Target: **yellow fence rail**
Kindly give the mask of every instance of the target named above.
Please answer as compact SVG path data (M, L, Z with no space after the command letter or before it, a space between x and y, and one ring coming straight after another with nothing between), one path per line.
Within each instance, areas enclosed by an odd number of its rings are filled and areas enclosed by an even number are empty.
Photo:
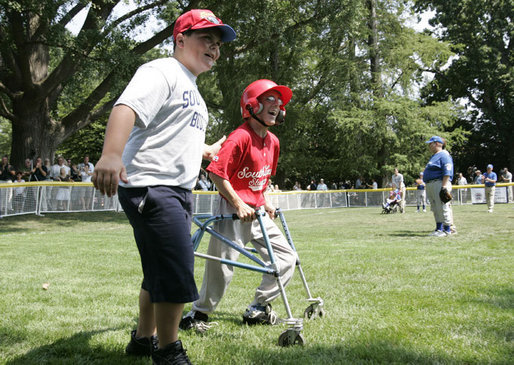
M0 183L0 216L9 216L25 214L40 214L63 212L122 211L116 196L109 198L96 191L91 183L79 183L49 182L5 183ZM284 210L362 207L381 207L392 189L387 189L361 189L314 191L293 191L268 193L274 205ZM478 204L485 203L485 196L484 185L453 185L454 204ZM219 197L217 192L194 191L194 214L208 214L213 212L216 201ZM496 188L495 199L496 203L507 203L513 201L512 191L514 183L499 183ZM406 206L416 206L416 188L410 187L406 189Z

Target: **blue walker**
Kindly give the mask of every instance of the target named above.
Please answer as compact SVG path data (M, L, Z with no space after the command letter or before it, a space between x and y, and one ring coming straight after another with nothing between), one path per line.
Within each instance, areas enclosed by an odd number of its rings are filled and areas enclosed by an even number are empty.
M233 266L274 276L276 278L285 307L288 318L280 320L284 323L287 324L289 328L282 332L278 340L279 346L303 345L305 341L301 332L303 328L303 319L293 317L287 298L286 292L276 265L272 247L269 241L269 238L263 224L262 217L268 214L262 210L257 210L256 215L263 233L263 237L270 259L270 264L268 265L262 261L259 257L255 256L256 250L252 248L241 247L222 235L211 227L214 222L227 219L235 220L238 219L237 214L229 215L212 215L204 214L193 217L193 221L199 227L192 235L193 248L195 252L195 256ZM313 298L310 291L301 266L299 258L284 216L280 209L276 209L276 213L282 224L286 239L296 255L296 264L305 289L307 293L307 301L311 304L304 310L304 318L309 319L322 318L325 314L323 307L323 300L319 297ZM205 232L209 233L221 241L245 256L257 264L248 264L196 252L199 246Z

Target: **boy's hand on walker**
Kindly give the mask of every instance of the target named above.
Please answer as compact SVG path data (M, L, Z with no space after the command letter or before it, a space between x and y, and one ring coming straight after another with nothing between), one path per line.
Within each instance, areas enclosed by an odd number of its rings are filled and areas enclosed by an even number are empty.
M268 213L269 217L273 220L277 217L276 210L276 208L274 206L270 205L265 205L264 208L267 213Z
M241 206L237 207L237 215L241 221L246 222L250 222L256 218L255 210L251 207L244 203Z

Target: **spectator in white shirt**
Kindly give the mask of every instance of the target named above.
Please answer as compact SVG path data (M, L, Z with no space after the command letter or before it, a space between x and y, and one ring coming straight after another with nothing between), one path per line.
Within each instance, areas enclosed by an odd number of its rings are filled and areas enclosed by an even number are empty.
M59 177L61 174L61 168L64 168L65 172L65 176L69 176L70 174L70 168L65 164L65 160L63 156L58 156L56 164L52 165L50 172L50 175L51 179L55 180L60 179Z
M399 172L398 168L394 168L394 173L392 176L392 186L393 190L397 189L401 192L400 211L401 213L405 213L406 189L406 187L404 183L404 179L403 175Z
M320 190L324 191L328 190L328 188L326 184L324 183L324 179L320 179L320 183L317 186L317 190Z

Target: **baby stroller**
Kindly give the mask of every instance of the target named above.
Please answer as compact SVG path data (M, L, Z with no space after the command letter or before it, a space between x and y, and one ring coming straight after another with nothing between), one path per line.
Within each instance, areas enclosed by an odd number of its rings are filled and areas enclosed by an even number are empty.
M216 221L227 219L240 219L235 215L199 215L192 218L194 222L199 228L192 234L193 248L196 256L233 266L274 276L277 281L285 307L288 318L279 320L289 326L279 337L278 342L279 346L303 345L305 341L301 332L303 329L303 319L293 317L287 298L286 293L276 266L272 248L266 231L263 224L262 217L268 213L261 210L256 212L257 219L261 227L263 233L263 237L266 244L270 259L270 263L266 264L258 257L253 254L257 252L254 248L241 247L236 244L213 229L211 225ZM243 262L234 261L197 252L200 243L205 232L210 234L239 252L257 264L247 264ZM304 318L309 319L313 319L324 316L323 301L320 297L313 298L311 294L297 255L296 264L305 289L307 293L307 301L311 304L304 310ZM287 241L295 253L297 253L283 214L278 208L276 212L282 224Z
M385 203L382 204L382 214L386 214L395 213L402 209L400 203L402 199L401 194L401 192L397 189L392 191L391 191L388 198Z

